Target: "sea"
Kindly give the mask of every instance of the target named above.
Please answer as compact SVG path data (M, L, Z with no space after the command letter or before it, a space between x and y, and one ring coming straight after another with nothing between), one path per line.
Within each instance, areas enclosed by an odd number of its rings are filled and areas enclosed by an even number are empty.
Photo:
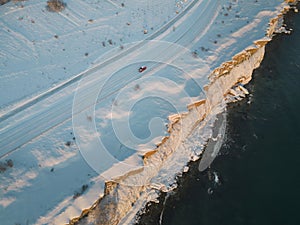
M158 204L149 202L144 213L139 218L138 225L300 225L300 219L300 85L300 13L289 12L285 16L286 29L292 29L291 34L277 34L266 47L266 54L260 67L254 71L252 81L245 87L252 93L241 101L229 105L227 109L227 127L226 138L218 155L210 167L201 173L198 169L199 161L189 163L189 172L178 178L178 188L171 193L161 193Z

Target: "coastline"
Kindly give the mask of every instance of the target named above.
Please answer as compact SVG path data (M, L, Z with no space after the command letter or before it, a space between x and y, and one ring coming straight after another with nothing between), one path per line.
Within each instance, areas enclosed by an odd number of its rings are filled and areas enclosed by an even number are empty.
M260 48L269 38L264 37L268 22L287 5L281 0L272 0L251 2L202 0L166 1L156 0L146 3L135 1L122 3L91 1L69 1L65 11L58 13L45 11L45 2L32 1L12 1L0 7L1 15L2 37L0 84L1 99L0 108L0 196L0 220L5 224L67 224L78 221L79 217L86 217L89 224L95 224L98 216L102 213L103 219L109 221L112 213L117 215L112 221L121 224L132 224L136 214L149 202L157 202L161 192L171 193L177 186L176 179L189 170L187 163L199 159L206 145L211 143L213 156L219 150L214 144L221 145L224 129L221 122L219 131L212 129L220 120L218 115L226 109L226 102L241 100L248 92L243 86L248 80L249 73L264 53ZM136 134L147 136L147 114L159 115L163 122L158 130L162 131L150 145L140 147L145 151L133 153L127 146L124 138L110 138L117 134L118 129L109 129L107 116L115 112L110 106L126 104L135 101L137 96L148 92L153 86L175 101L170 105L181 105L174 111L165 109L162 103L140 105L133 116L132 128L137 130ZM97 136L104 141L106 150L118 162L102 173L98 171L82 153L84 147L80 146L80 134L85 143L91 143L91 138ZM88 136L74 125L72 103L78 90L76 80L82 77L95 78L95 83L83 87L77 106L83 106L82 121L96 123L97 131ZM98 98L96 111L85 108L93 90L103 85L108 98ZM159 85L159 79L152 79L152 83L147 82L148 77L160 78L166 75L179 86L180 94L187 91L188 101L167 85ZM143 50L143 45L131 48L129 43L151 39L155 37L162 44L149 51ZM186 75L176 71L168 63L173 53L179 64L185 66L190 74ZM167 67L142 60L149 55L158 56L158 60L167 58ZM290 32L281 25L283 17L277 16L272 23L273 31ZM176 51L170 46L166 48L166 42L184 47L187 54ZM117 67L120 71L113 75L102 73L102 61L111 74ZM111 120L118 121L118 116L124 117L124 113L116 111ZM138 166L137 171L124 168L124 164ZM98 165L104 164L104 154L95 160ZM96 207L107 204L101 213L97 213ZM138 72L139 66L148 66L144 73ZM126 60L135 58L142 61L133 64ZM204 84L210 100L205 100ZM261 40L259 44L252 44L253 40ZM162 112L155 112L155 108L161 108ZM118 98L123 93L129 97ZM233 73L245 73L241 77ZM212 158L205 163L204 169Z
M189 113L178 115L173 123L168 127L172 127L170 131L170 137L163 139L162 143L158 145L158 148L145 154L144 159L145 166L150 166L155 165L150 169L159 168L163 164L167 157L171 156L176 149L169 146L177 146L179 134L183 131L184 135L179 142L184 142L195 128L198 125L214 110L221 105L225 97L227 103L240 99L248 92L239 85L245 85L251 80L253 70L259 67L265 52L265 46L282 25L282 21L283 15L291 9L291 7L286 6L278 16L270 21L268 30L265 38L254 42L255 48L248 48L234 56L231 61L226 62L212 72L209 78L211 83L204 87L208 99L200 101L188 106ZM105 195L100 199L89 209L84 210L81 216L70 221L70 224L89 224L89 217L91 217L100 224L118 224L124 218L141 196L139 195L148 188L144 185L132 187L128 189L122 187L122 182L126 184L127 180L137 179L145 175L141 174L150 175L145 169L134 174L127 174L116 180L106 182L105 187ZM167 191L165 186L159 186L155 188L161 191ZM287 3L295 4L299 1L286 0ZM223 92L217 92L220 88ZM116 196L118 196L118 200L115 202ZM220 107L223 111L224 106ZM222 93L217 96L216 93Z
M228 122L226 140L218 157L211 168L201 173L198 169L199 162L189 162L190 171L178 179L178 188L171 193L162 193L157 204L149 203L146 208L137 219L136 225L163 224L167 225L190 224L297 224L300 218L296 212L299 199L299 181L293 178L297 177L299 160L298 149L299 142L297 138L299 120L297 116L299 111L299 92L297 88L299 84L299 57L297 53L299 48L298 41L300 15L290 12L283 17L286 27L294 29L291 35L280 34L275 36L270 44L266 45L266 54L260 67L254 71L253 78L246 86L251 94L242 100L228 105ZM299 2L296 8L300 7ZM283 62L279 66L278 62Z

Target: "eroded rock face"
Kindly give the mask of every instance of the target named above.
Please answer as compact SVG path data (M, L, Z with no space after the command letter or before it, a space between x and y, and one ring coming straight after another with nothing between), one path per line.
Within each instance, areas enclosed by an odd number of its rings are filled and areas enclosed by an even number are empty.
M78 221L73 221L81 225L93 224L110 225L117 225L121 220L131 209L133 205L139 198L141 193L146 190L151 178L157 175L165 160L172 155L174 151L179 150L184 147L182 143L190 134L193 130L196 124L203 120L210 112L222 102L233 86L239 83L245 84L251 80L253 70L258 67L264 57L265 41L261 41L254 50L242 52L238 57L245 59L238 62L222 64L223 69L215 71L224 71L221 73L214 73L210 75L211 83L205 87L207 99L188 106L189 112L173 120L170 131L170 136L161 143L156 150L144 155L144 161L145 167L140 171L122 176L118 181L110 181L106 183L105 192L104 196L99 202L95 208L91 209L87 216ZM131 185L136 182L144 185L137 186ZM232 68L224 68L229 65L234 65Z
M73 224L89 224L110 225L117 225L120 221L132 207L137 200L140 196L140 193L144 191L144 186L129 186L125 184L110 181L106 183L106 192L104 196L100 201L97 206L90 211L88 215L76 221L73 221Z
M193 130L196 124L203 120L216 107L226 98L226 95L232 94L232 88L237 84L247 84L252 78L253 70L259 66L264 56L265 50L265 45L271 40L270 38L278 27L279 19L283 15L281 14L276 18L270 21L270 26L267 34L267 38L255 42L255 47L247 49L233 57L231 61L223 63L219 68L215 69L209 77L210 83L204 89L206 93L206 99L200 101L188 106L188 113L171 117L172 124L169 127L170 136L163 141L155 150L145 154L144 159L145 167L140 171L122 176L118 181L110 181L106 183L105 192L104 197L96 203L94 207L90 209L88 215L72 221L71 224L89 225L87 224L117 225L121 220L131 209L134 203L138 200L140 196L149 186L150 179L157 175L165 160L176 151L183 147L183 142L190 134ZM293 3L298 1L292 0L286 0L286 2ZM134 181L142 185L131 185ZM247 89L241 89L242 92L247 93ZM288 9L284 8L283 13Z

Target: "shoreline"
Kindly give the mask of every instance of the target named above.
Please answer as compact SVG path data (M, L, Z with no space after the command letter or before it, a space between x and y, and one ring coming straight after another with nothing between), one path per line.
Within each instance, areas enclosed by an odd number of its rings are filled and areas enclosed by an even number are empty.
M185 126L181 129L189 130L195 128L193 124L197 124L203 121L213 107L220 104L223 99L223 96L216 96L214 89L222 87L222 95L231 97L238 98L235 94L241 95L245 94L245 90L239 90L240 88L235 84L246 84L252 79L252 71L259 66L263 58L265 45L270 41L272 36L281 25L281 19L286 12L292 8L286 6L279 15L271 20L269 26L267 33L267 38L260 40L254 42L256 48L245 49L245 51L234 56L232 61L223 63L219 68L215 69L209 77L210 79L210 83L205 89L208 101L204 101L202 100L193 104L188 107L189 111L188 115L181 115L171 126L173 130L170 134L170 137L163 140L162 144L159 145L158 148L145 155L144 160L145 165L149 165L152 163L157 163L158 158L164 158L162 155L157 158L158 154L161 154L160 150L166 147L175 140L177 135L176 130L178 130L180 126ZM121 213L114 210L114 215L109 215L112 208L117 207L118 203L115 205L112 200L116 194L119 195L123 191L122 195L127 198L129 193L124 192L120 184L130 176L124 175L122 179L115 182L113 181L106 182L104 196L95 203L91 209L85 210L79 218L74 218L69 224L84 224L88 221L82 221L90 216L90 213L93 213L92 217L96 217L100 218L101 224L118 224L121 220L133 206L131 201L135 202L140 198L139 194L135 195L134 193L139 193L145 190L143 186L131 188L130 193L132 198L125 207L126 210ZM291 3L296 3L297 1L288 0L284 2ZM170 149L166 157L170 156L173 152ZM244 67L243 75L241 75L241 68ZM226 87L222 86L226 82ZM235 85L237 89L232 89ZM190 117L194 117L191 122ZM230 79L228 81L227 79L229 75ZM195 118L201 118L196 121ZM251 64L249 69L249 63Z
M89 1L85 2L70 2L62 13L53 13L45 10L46 3L33 1L11 2L0 7L3 40L1 78L2 95L0 113L11 112L13 116L0 121L1 171L0 184L3 197L0 201L0 219L5 224L67 224L74 218L87 215L90 224L95 224L99 214L89 212L105 202L101 200L105 193L108 197L104 200L108 203L102 214L108 222L111 215L120 224L130 224L136 213L149 201L156 202L160 192L170 192L177 187L176 178L189 170L187 162L198 160L209 140L216 140L219 144L223 137L212 130L219 113L225 110L226 101L239 100L248 92L243 86L250 76L249 72L260 60L263 50L256 50L269 39L264 37L268 22L277 15L286 4L281 0L273 0L252 2L203 0L167 1L154 0L146 4L138 1L112 5L108 2ZM154 114L162 118L163 126L156 130L165 131L142 148L143 152L132 152L118 131L109 125L111 121L121 122L118 117L126 119L125 114L112 106L116 103L121 111L128 102L134 103L140 95L156 93L161 97L161 90L175 108L175 112L160 102L154 102L155 108L146 101L134 109L132 129L146 136L148 116ZM88 124L96 123L95 136L91 127L79 128L74 122L74 94L78 93L77 82L60 89L64 83L83 74L96 81L82 86L82 95L76 105L82 105L84 110L80 118ZM91 138L98 136L106 146L93 147L96 151L107 150L119 162L98 172L97 165L106 165L105 152L101 152L95 166L82 153L86 146L82 147L80 143L92 143ZM158 42L171 43L169 47L163 44L147 51L143 49L128 52L131 43L153 37L158 31L163 31L164 26L166 31L157 37ZM108 99L99 97L94 110L83 105L91 105L92 92L104 84L103 89ZM115 68L120 68L117 73L110 75L102 72L104 68L96 67L109 57L120 55L120 59L108 64L106 72L113 73ZM147 79L151 77L163 78L165 75L178 86L179 96L175 90L157 79ZM188 70L187 76L168 65L169 61L184 67L183 72ZM156 61L167 60L166 66L146 61L150 54ZM173 44L186 47L186 54L172 48ZM35 104L34 101L49 91L49 96ZM138 68L143 65L148 67L146 73L139 73ZM205 100L204 85L210 83L205 88L210 100ZM14 115L14 107L21 107L21 111ZM197 2L196 7L186 10L193 2ZM278 26L279 32L289 32L283 27ZM22 104L29 102L28 108L22 110ZM282 19L275 19L273 23L282 24ZM262 39L261 43L253 44L252 41ZM175 24L169 22L181 17ZM109 113L113 113L112 119L108 119ZM135 166L127 169L123 165ZM213 70L217 73L209 77ZM126 98L118 97L125 93ZM245 76L234 75L239 72ZM142 60L135 64L135 59Z
M272 152L281 156L283 148L280 152L273 144L269 144L276 149L265 149L265 144L259 151L252 148L258 144L253 144L251 149L248 145L250 141L256 143L261 139L270 138L271 135L265 135L261 132L260 135L251 137L252 132L258 131L260 127L252 127L256 119L266 126L275 121L274 118L269 119L268 115L263 118L258 119L254 115L261 114L266 111L260 109L261 104L267 101L270 96L278 95L278 93L267 95L260 101L260 105L256 102L254 109L250 110L252 103L248 105L252 98L251 96L245 98L240 101L228 104L228 113L232 117L227 128L228 129L229 149L227 145L222 148L223 153L220 156L221 159L210 169L204 172L200 173L197 167L198 162L190 162L189 165L191 169L189 173L184 175L178 179L178 189L173 192L169 198L168 194L162 193L157 204L149 203L141 214L138 215L136 225L162 224L162 214L164 213L164 224L171 224L175 221L180 223L181 219L188 218L194 214L196 210L191 213L188 212L189 206L184 206L191 198L195 193L201 192L201 194L197 195L198 203L191 203L192 206L201 208L205 207L201 216L196 216L200 225L202 219L208 224L217 224L221 219L224 224L234 224L233 219L246 219L247 222L251 221L256 224L258 222L254 218L263 207L259 205L256 212L251 211L250 216L244 211L249 208L245 205L253 203L252 207L256 207L260 202L261 198L268 198L269 195L281 199L281 205L277 209L282 213L273 217L273 208L269 209L265 208L264 216L260 215L262 220L270 220L277 221L277 224L282 224L282 220L289 224L296 224L297 216L287 210L283 209L288 201L287 195L294 196L297 191L299 184L292 179L296 172L291 172L290 167L294 168L298 166L287 164L292 162L296 164L297 160L285 161L287 157L283 157L282 167L274 169L267 168L271 165L277 165L282 160L280 159L278 163L278 156L275 156L274 162L264 162L266 156ZM261 72L254 73L254 79L245 86L253 93L257 91L261 93L256 95L257 102L259 96L264 96L264 87L271 87L273 93L280 82L276 81L277 85L271 84L258 88L258 86L273 78L278 79L278 72L274 72L273 77L271 70L272 66L268 68L267 62L270 62L271 55L276 45L271 43L267 47L266 54L269 54L268 61L262 64L263 68L257 68ZM252 131L247 131L239 132L240 127L238 122L248 120L248 119L253 121L248 123L243 130L252 129ZM262 179L267 181L262 182L268 186L266 188L260 184L256 184L256 188L253 187L247 188L254 180L259 182ZM290 38L282 33L275 37L277 45L285 38ZM235 210L239 211L234 216L242 216L238 218L226 217ZM256 85L255 78L259 78L264 74L264 70L268 78L260 79ZM247 196L248 191L252 189L252 194L244 199L238 199L243 195ZM230 204L237 204L232 206L230 212L223 208ZM284 21L288 20L294 12L290 12L285 16ZM297 205L298 194L290 203ZM209 177L211 175L214 179L217 173L219 184ZM241 190L237 193L231 189L240 188L245 188L245 190ZM254 163L258 160L258 167L249 165L250 162ZM248 177L246 174L252 172L251 168L256 168L253 174ZM293 174L287 175L288 178L282 178L285 174L290 172ZM233 168L243 171L237 172L231 172ZM276 184L275 191L268 189ZM234 137L236 137L238 144L232 142ZM210 187L212 187L214 193L208 193ZM185 211L177 218L176 213L180 212ZM272 177L263 177L259 172L266 169L260 173ZM291 74L287 80L296 77ZM269 103L264 108L270 107L273 104ZM281 192L282 196L278 196L278 188ZM288 194L284 193L284 189L291 192ZM206 198L202 203L200 196ZM215 215L218 215L218 219L210 217ZM284 146L297 147L292 145L284 144ZM291 137L287 139L294 139L296 134ZM282 115L284 111L277 109ZM254 196L259 193L256 191L262 191L258 196ZM290 190L290 185L296 185ZM248 180L245 185L241 182ZM229 201L237 195L236 199ZM223 204L219 203L221 197ZM233 164L228 166L228 161ZM237 180L238 175L242 180ZM292 149L284 149L290 152ZM280 126L276 125L274 127L280 128ZM281 82L284 78L279 78ZM259 161L259 157L264 159ZM239 201L243 202L240 206ZM287 215L291 218L286 219ZM300 6L298 2L297 9ZM289 28L295 29L289 25ZM231 147L233 152L230 153ZM173 207L176 209L172 212ZM266 71L270 70L270 74ZM276 100L274 104L278 104ZM288 137L283 137L284 140ZM250 201L253 197L253 202ZM166 198L169 201L166 203ZM293 206L290 205L289 209ZM282 124L282 120L279 122ZM263 130L269 130L267 128ZM247 160L246 158L252 158ZM248 198L249 202L246 201ZM267 153L262 153L266 151Z

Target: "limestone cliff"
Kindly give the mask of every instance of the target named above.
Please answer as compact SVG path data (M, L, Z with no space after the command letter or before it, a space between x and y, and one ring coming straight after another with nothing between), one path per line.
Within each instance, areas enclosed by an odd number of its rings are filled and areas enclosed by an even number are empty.
M138 171L127 174L113 181L106 182L105 191L104 196L95 203L91 208L86 210L82 213L81 217L73 219L69 224L76 224L85 225L90 224L113 225L117 225L126 214L130 211L132 207L146 189L149 188L149 182L152 177L156 176L167 157L172 157L172 153L180 148L185 139L192 133L196 125L206 118L208 115L230 95L235 95L236 91L232 88L248 83L252 78L253 70L259 66L264 56L265 50L265 46L271 39L273 35L281 25L283 14L290 9L286 6L282 12L275 18L271 20L265 38L254 42L254 46L246 49L240 53L236 54L231 61L226 62L212 72L209 76L210 83L204 87L206 94L206 99L194 103L188 106L188 112L180 115L174 115L169 118L171 122L169 126L169 137L164 138L155 150L149 152L144 155L144 167ZM240 86L240 90L247 95L247 90ZM296 3L296 0L286 0L287 3ZM134 182L138 185L128 185Z

